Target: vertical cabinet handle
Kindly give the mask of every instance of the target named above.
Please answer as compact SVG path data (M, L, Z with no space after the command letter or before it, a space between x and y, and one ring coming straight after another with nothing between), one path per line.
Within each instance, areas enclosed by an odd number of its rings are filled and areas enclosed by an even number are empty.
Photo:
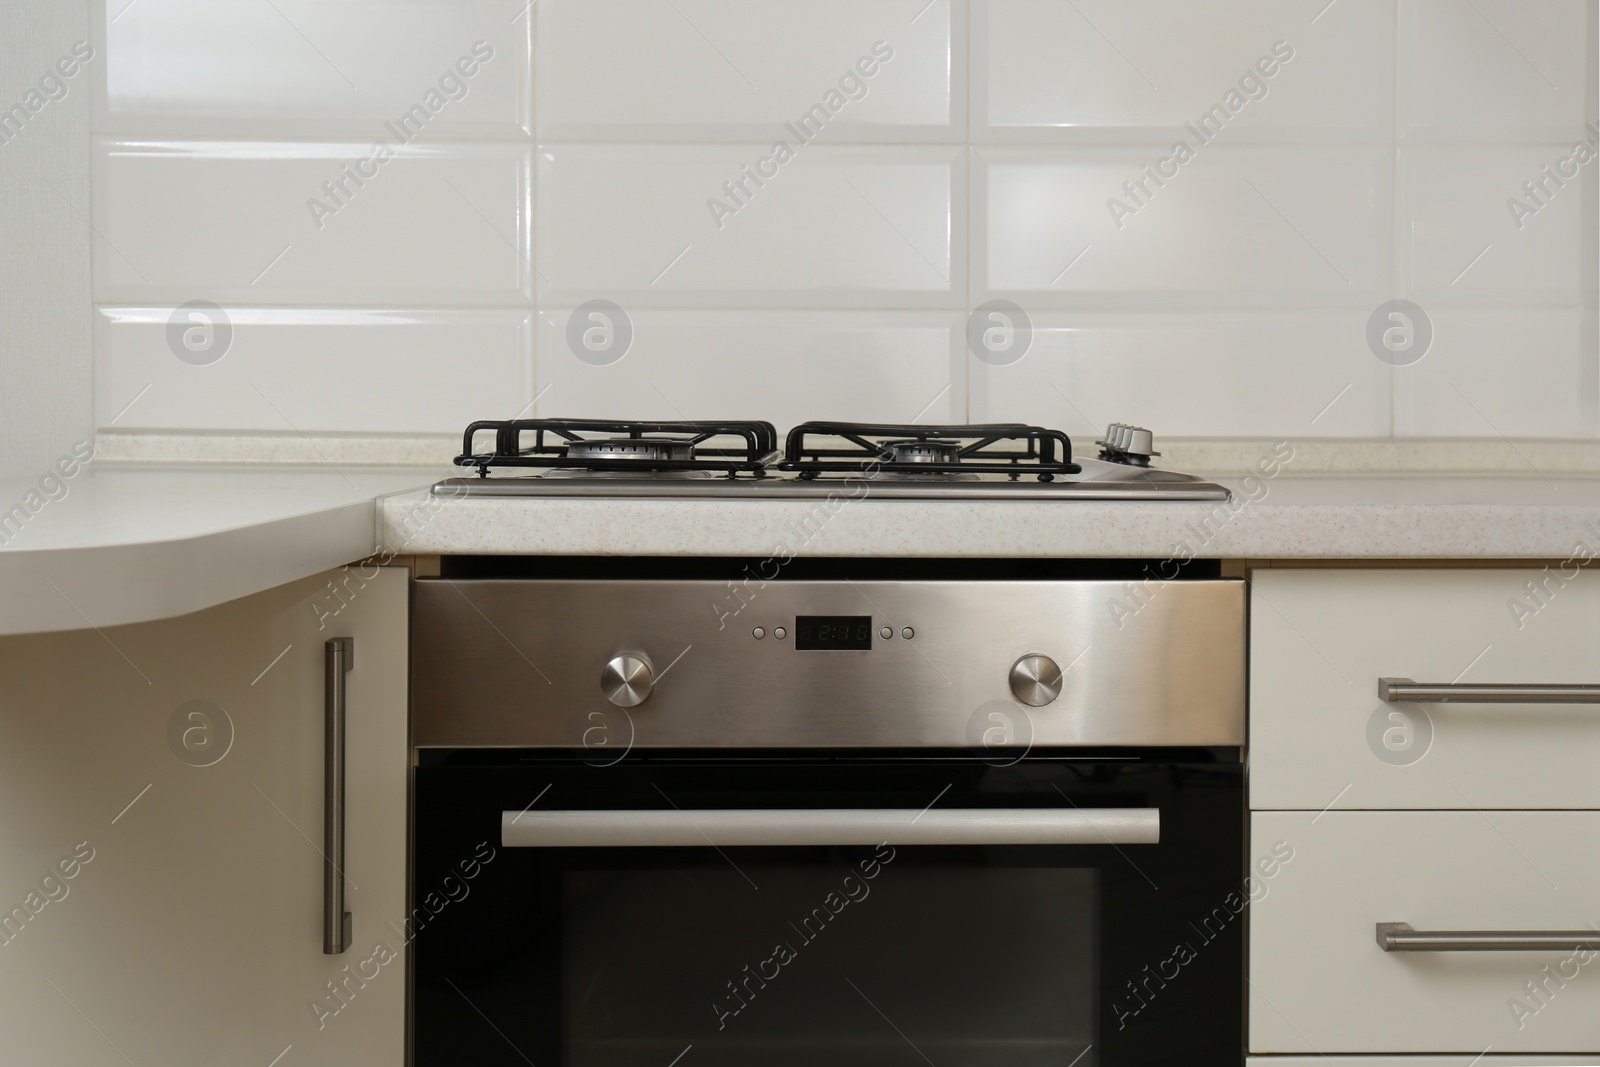
M324 902L323 953L331 955L342 954L350 947L352 940L352 916L345 908L344 892L345 828L344 824L345 776L346 675L353 663L353 638L329 638L325 646Z

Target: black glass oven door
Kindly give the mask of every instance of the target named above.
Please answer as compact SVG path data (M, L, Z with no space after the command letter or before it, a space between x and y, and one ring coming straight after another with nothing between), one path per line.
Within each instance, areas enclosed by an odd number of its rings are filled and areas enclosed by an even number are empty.
M601 768L545 759L475 756L418 767L414 898L422 904L405 930L414 954L413 1043L416 1067L468 1063L584 1067L893 1067L1124 1067L1172 1063L1237 1066L1241 1055L1242 799L1238 766L1030 761L1009 768L970 763L641 762ZM780 826L811 827L819 813L896 811L934 823L951 812L985 816L1031 811L1069 823L1100 812L1159 813L1159 842L1098 832L1076 844L890 844L833 829L847 844L815 842L728 844L724 814L773 811ZM522 811L572 814L593 843L537 848L503 844L502 821ZM676 822L670 845L626 844L630 812Z

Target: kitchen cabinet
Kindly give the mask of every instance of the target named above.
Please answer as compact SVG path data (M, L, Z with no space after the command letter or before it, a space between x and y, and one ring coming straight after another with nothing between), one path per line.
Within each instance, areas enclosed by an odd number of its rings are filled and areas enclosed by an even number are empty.
M134 625L0 639L0 1012L6 1063L93 1065L401 1065L404 1061L405 947L400 936L406 903L408 574L401 568L350 569L297 582L183 617ZM335 636L353 638L353 667L347 674L346 907L353 915L353 945L344 955L323 954L324 642Z
M1317 811L1335 803L1338 808L1600 808L1600 777L1593 773L1595 751L1600 744L1600 704L1537 702L1487 703L1383 701L1378 693L1379 678L1396 677L1434 683L1600 684L1600 572L1552 566L1544 569L1275 569L1256 572L1252 584L1251 731L1251 808Z
M1302 1067L1304 1054L1353 1067L1478 1063L1557 1064L1566 1056L1600 1052L1600 986L1590 974L1600 957L1586 939L1600 921L1600 787L1592 770L1600 713L1585 690L1600 682L1600 574L1571 565L1538 568L1294 568L1259 570L1252 577L1249 791L1253 855L1287 846L1294 852L1274 882L1262 884L1249 913L1249 1048L1256 1064ZM1396 923L1424 932L1494 935L1501 950L1407 951L1380 943L1379 925ZM1436 691L1380 693L1380 679L1410 679ZM1538 932L1545 944L1504 950L1504 943ZM1463 693L1457 686L1509 686L1517 690Z
M1260 812L1252 814L1252 855L1263 854L1278 842L1289 842L1295 855L1250 910L1250 1047L1253 1052L1514 1053L1600 1053L1600 950L1569 948L1526 951L1387 951L1378 944L1377 924L1403 922L1420 931L1528 932L1569 931L1581 939L1600 917L1600 812L1500 811Z

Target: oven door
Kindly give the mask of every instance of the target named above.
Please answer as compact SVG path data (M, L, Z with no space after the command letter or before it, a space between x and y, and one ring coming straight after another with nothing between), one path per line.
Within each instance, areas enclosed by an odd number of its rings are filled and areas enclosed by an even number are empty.
M1241 767L1225 762L1165 762L1032 758L1006 767L970 760L639 757L605 768L533 751L426 751L416 771L413 912L398 933L413 944L413 1047L415 1067L464 1064L584 1067L918 1067L1127 1067L1166 1064L1237 1066L1242 1057L1243 796Z

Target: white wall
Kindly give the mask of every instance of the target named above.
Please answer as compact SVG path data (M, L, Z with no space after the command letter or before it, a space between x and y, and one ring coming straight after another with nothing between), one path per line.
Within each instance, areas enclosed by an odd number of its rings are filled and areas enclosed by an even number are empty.
M1595 361L1596 162L1532 202L1520 187L1566 157L1595 116L1594 0L1228 0L1198 5L1167 0L537 0L275 0L104 0L95 17L105 48L95 112L95 416L102 429L286 434L455 433L471 418L543 415L1038 421L1081 433L1115 419L1182 436L1588 438L1600 431L1600 372ZM1368 348L1368 316L1392 297L1421 304L1436 334L1422 361L1396 370ZM971 310L996 298L1025 308L1034 332L1021 360L975 359L966 340ZM632 345L615 363L573 344L573 308L598 298L624 307ZM169 330L174 307L198 299L223 307L233 334L226 355L202 318ZM838 108L812 144L786 128L816 103ZM434 112L408 144L389 126L416 103ZM1185 127L1217 103L1228 119L1206 142ZM349 167L368 176L335 200L320 188ZM734 199L722 189L748 166L766 169ZM1506 201L1516 195L1540 210L1516 220ZM1194 159L1162 163L1182 137ZM781 138L794 158L763 164Z
M90 193L89 136L91 85L81 70L63 80L54 65L90 36L87 5L79 0L22 0L0 7L0 477L38 477L92 432L90 309Z

